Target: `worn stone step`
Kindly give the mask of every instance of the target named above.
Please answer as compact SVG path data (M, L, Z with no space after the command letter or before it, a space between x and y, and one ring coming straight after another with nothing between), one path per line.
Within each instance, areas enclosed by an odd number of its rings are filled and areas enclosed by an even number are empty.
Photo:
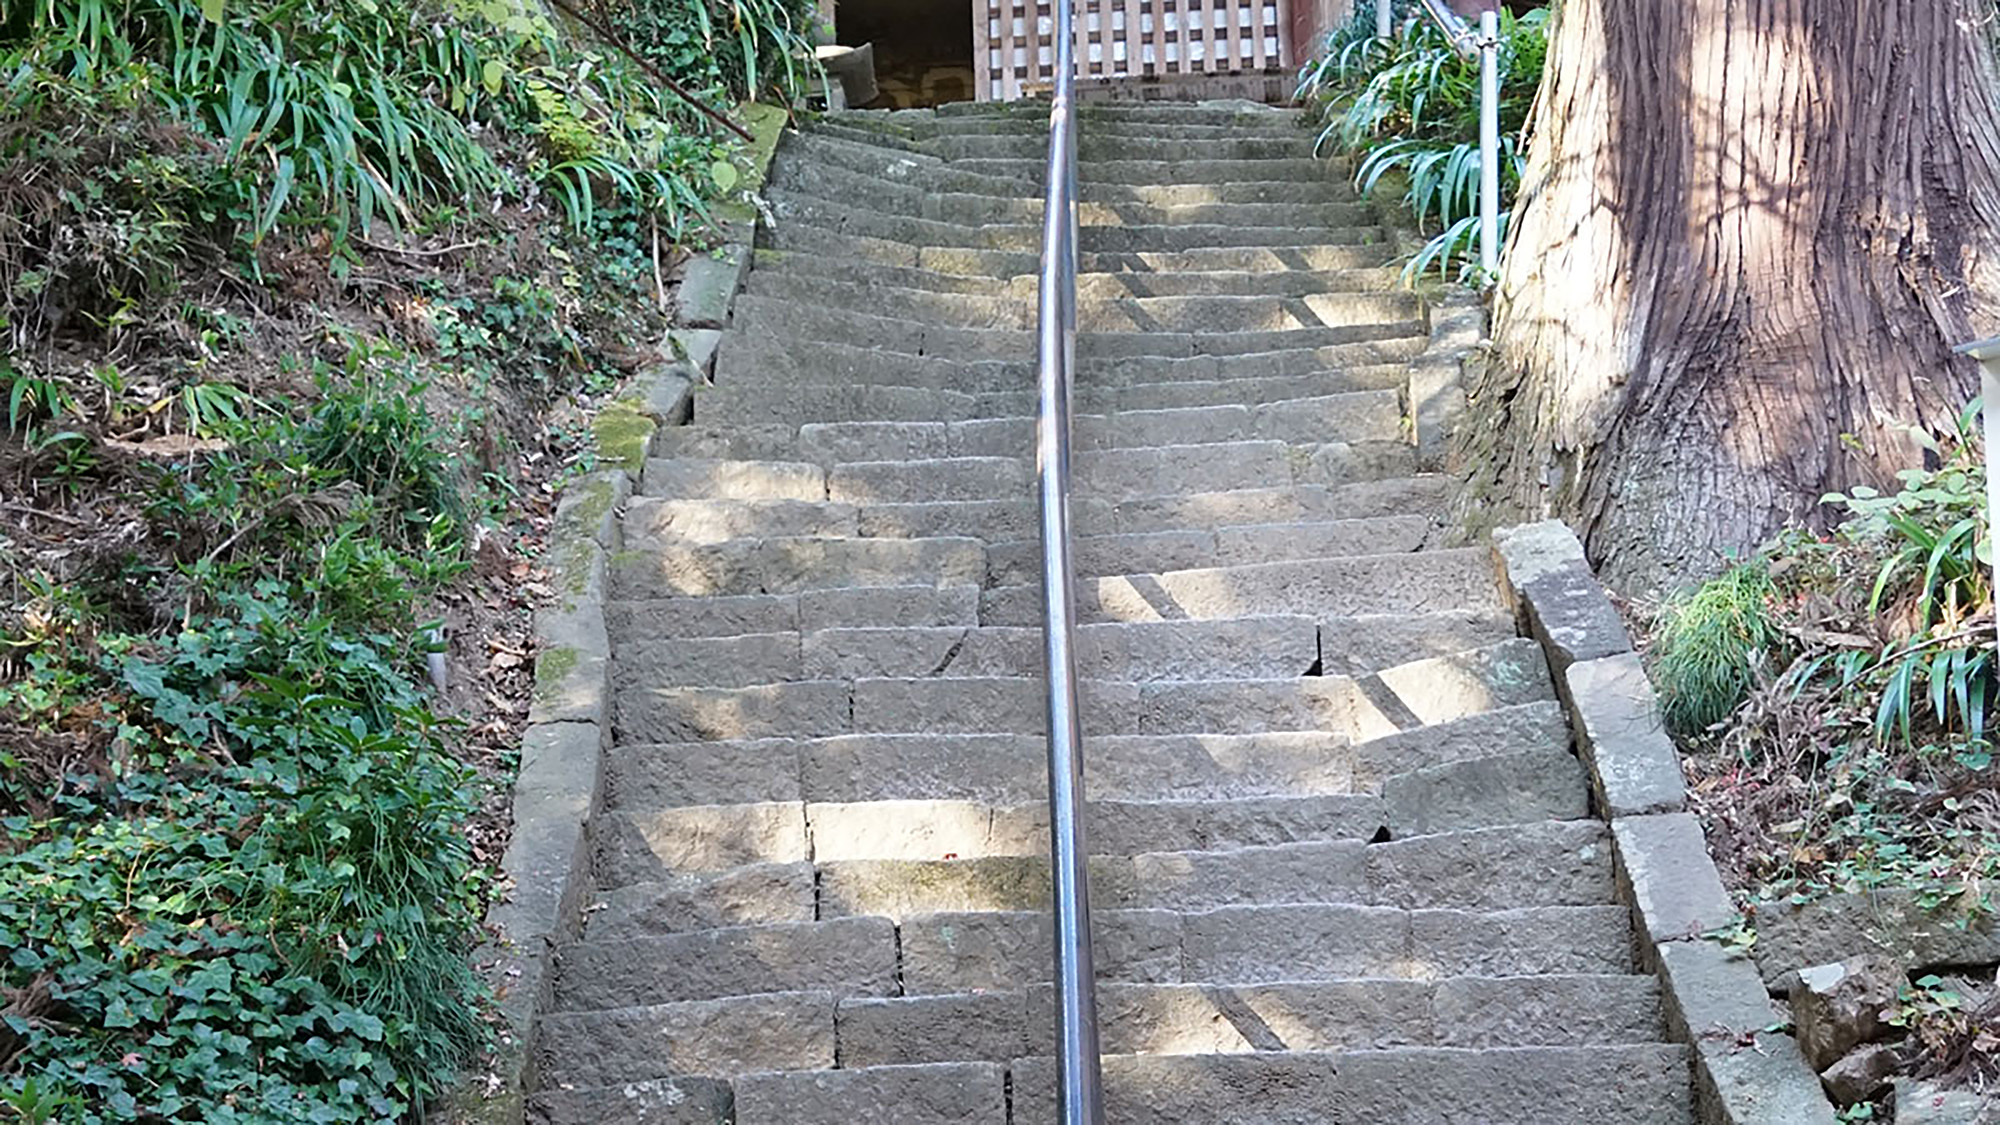
M1046 103L1026 103L1029 108L1000 113L970 113L942 114L924 110L847 110L812 123L811 129L836 128L859 134L913 137L948 136L1018 135L1036 137L1046 143L1048 128ZM1173 135L1196 137L1239 135L1287 136L1304 134L1303 118L1295 111L1279 107L1261 107L1226 114L1213 112L1210 107L1175 105L1172 110L1183 115L1171 120ZM1161 122L1158 118L1124 116L1130 110L1084 102L1077 109L1079 122L1094 132L1111 135L1159 136ZM1025 103L996 103L1017 106Z
M1404 438L1403 412L1399 393L1393 390L1367 390L1266 403L1123 411L1112 414L1077 414L1072 417L1072 447L1082 454L1103 450L1277 440L1302 446L1329 443L1397 442ZM947 444L954 456L1020 456L1034 450L1034 418L982 419L950 424Z
M1630 911L1621 906L1517 907L1496 911L1455 909L1415 910L1343 904L1236 905L1207 911L1094 909L1092 926L1100 982L1248 984L1362 978L1433 980L1458 976L1513 976L1554 974L1628 974L1635 969ZM899 923L905 996L1011 989L1050 982L1052 961L1051 920L1044 902L1029 907L913 915Z
M1104 536L1080 536L1073 539L1072 572L1081 577L1127 574L1144 565L1176 569L1208 568L1287 559L1328 558L1420 549L1432 531L1432 522L1422 515L1371 519L1291 523ZM996 586L1032 585L1040 581L1043 551L1039 540L1012 540L989 545L989 584Z
M1292 904L1351 904L1417 909L1510 909L1527 906L1585 906L1612 901L1615 895L1608 832L1601 823L1586 820L1514 825L1368 844L1357 840L1323 840L1229 849L1093 855L1090 864L1092 902L1105 909L1213 910L1229 906ZM1044 854L921 860L863 859L819 862L820 917L884 916L901 920L930 913L1034 909L1048 902L1048 859ZM1204 972L1197 980L1253 980Z
M1242 618L1200 622L1186 621L1084 626L1076 631L1075 656L1078 674L1087 679L1142 681L1156 680L1261 679L1303 675L1318 662L1318 629L1313 619L1297 615ZM803 672L814 678L916 677L949 675L1034 677L1043 671L1042 631L1037 626L1016 628L870 629L828 630L803 637Z
M613 681L622 687L699 686L737 687L786 681L939 676L1035 676L1043 672L1042 633L1038 627L974 628L950 627L891 627L733 635L719 638L620 639ZM1301 615L1214 620L1086 625L1078 630L1075 650L1079 675L1089 679L1130 680L1266 679L1307 675L1320 661L1317 622Z
M582 1088L691 1075L725 1079L763 1071L826 1069L836 1065L835 995L826 991L775 992L577 1012L547 1012L538 1022L533 1051L540 1072L560 1075L566 1085Z
M1496 752L1475 758L1422 767L1390 776L1381 783L1388 833L1392 839L1547 820L1581 819L1589 815L1589 778L1581 762L1567 746L1553 741L1547 745L1530 749Z
M595 892L583 918L582 936L587 940L606 940L765 924L812 922L816 915L815 870L810 862L795 862L741 865L720 871L663 872L654 880L634 882L619 881Z
M821 921L736 927L650 937L570 943L555 949L550 1012L592 1011L766 993L827 991L839 995L895 995L899 992L897 936L894 925L884 917L845 917Z
M1523 751L1570 747L1570 733L1561 706L1550 699L1493 708L1458 718L1363 740L1354 744L1354 783L1358 791L1376 791L1394 776L1418 770Z
M1167 530L1296 521L1308 522L1440 511L1448 484L1441 476L1429 475L1365 481L1341 485L1316 485L1192 493L1175 496L1140 497L1115 503L1110 522L1087 529L1097 533L1126 534ZM994 619L991 624L1014 624L1018 621Z
M1153 271L1282 270L1287 269L1334 270L1383 267L1392 263L1398 252L1384 237L1368 243L1303 245L1278 248L1247 245L1212 246L1174 251L1110 251L1093 249L1080 253L1079 269L1084 272ZM957 246L921 246L910 242L845 234L819 227L788 223L780 227L759 227L758 246L792 253L840 256L959 275L1005 278L1036 272L1038 252Z
M1399 386L1407 370L1386 365L1354 378L1325 375L1287 378L1135 385L1115 388L1080 387L1071 431L1074 447L1082 451L1215 441L1280 440L1302 445L1368 442L1405 444ZM653 444L656 457L764 461L798 459L824 466L839 462L924 460L947 457L1034 455L1034 419L1029 415L972 418L955 421L833 421L790 425L772 421L737 425L711 420L705 395L702 421L660 431ZM1156 395L1175 404L1157 408L1142 403ZM774 400L784 392L775 384L765 393ZM1120 398L1135 404L1121 409Z
M1161 851L1190 852L1367 839L1385 830L1384 804L1377 796L1331 795L1173 801L1092 800L1085 809L1086 840L1092 856L1119 856ZM982 859L1047 856L1050 847L1048 802L996 806L984 802L927 800L812 804L804 810L813 831L814 859L821 864L855 861L973 861Z
M1085 183L1124 184L1180 183L1185 184L1227 183L1247 177L1243 162L1225 159L1099 159L1078 165L1078 181ZM1320 182L1333 175L1326 162L1309 156L1261 159L1254 163L1254 179L1275 182ZM1039 183L1045 171L1043 159L1032 157L987 157L951 161L954 169Z
M1260 296L1299 297L1327 293L1379 291L1396 287L1400 271L1384 267L1335 270L1305 270L1278 272L1231 270L1172 272L1132 271L1081 273L1077 279L1079 300L1098 300L1125 297L1204 296ZM1040 285L1036 273L1003 278L945 273L921 268L757 249L750 276L753 286L760 275L798 281L838 282L847 285L1012 298L1032 302Z
M937 537L921 539L843 538L814 536L731 540L715 543L687 543L666 539L631 542L611 560L612 596L623 599L795 592L836 587L918 585L951 586L981 584L986 572L984 544L975 539Z
M1224 981L1184 984L1104 983L1096 993L1100 1043L1105 1054L1234 1054L1273 1050L1320 1051L1423 1047L1476 1048L1658 1043L1666 1038L1657 978L1627 973L1510 977L1454 977L1441 980L1363 979L1236 984ZM836 1017L843 1067L962 1061L1002 1061L1054 1051L1053 990L1039 986L1001 991L879 998L851 997L839 1001Z
M825 470L821 466L806 462L717 460L684 458L649 462L640 486L650 495L676 499L795 500L817 501L827 499Z
M796 593L613 599L606 606L607 627L615 645L638 640L727 636L749 633L790 632L859 627L977 625L979 587L975 584L944 586L927 584L809 589Z
M803 146L827 152L832 160L781 162L768 181L775 191L875 209L879 213L966 223L1038 223L1041 217L1042 194L1036 182L972 172L948 163L938 164L919 151L887 154L856 149L843 137L816 136ZM1258 182L1255 163L1243 168L1244 179L1225 185L1094 185L1079 197L1079 222L1096 224L1240 221L1249 225L1374 225L1378 220L1342 176L1321 183ZM901 166L902 175L884 176L883 165ZM875 163L874 175L855 166Z
M1039 223L1032 220L975 224L956 218L928 218L849 206L813 194L773 192L770 200L772 241L783 248L783 233L788 227L806 226L849 237L904 243L919 247L959 247L1027 253L1038 251L1042 235ZM1215 247L1249 247L1276 248L1381 244L1387 239L1382 227L1367 221L1368 213L1357 206L1338 225L1328 225L1314 218L1276 213L1271 217L1308 218L1288 225L1255 226L1247 221L1230 222L1211 210L1206 223L1175 221L1147 224L1079 225L1078 248L1081 253L1173 252Z
M735 1122L793 1125L1007 1125L1009 1104L1006 1067L993 1063L957 1063L909 1066L881 1066L804 1072L779 1072L746 1076L734 1082Z
M1032 394L1035 382L1033 355L965 361L942 355L884 351L869 344L795 340L738 329L723 336L718 354L716 380L720 387L697 390L696 413L704 411L700 396L710 390L764 384L787 387L818 384L860 384L938 389L973 394ZM1301 398L1342 392L1346 372L1407 362L1420 352L1424 339L1406 334L1316 348L1224 355L1119 357L1086 355L1077 362L1076 385L1079 406L1086 406L1100 389L1177 382L1247 381L1254 378L1317 377L1325 381L1285 397ZM1025 398L1021 416L1034 413Z
M1156 495L1163 491L1198 488L1260 488L1291 483L1294 478L1292 449L1278 440L1239 440L1196 445L1151 445L1142 447L1081 450L1072 455L1072 484L1077 493L1104 499ZM1034 495L1033 465L1024 455L955 457L913 461L882 461L836 464L827 470L828 497L835 502L873 504L1017 499Z
M1362 1121L1372 1125L1450 1125L1475 1121L1485 1125L1689 1125L1694 1119L1687 1047L1662 1043L1479 1049L1419 1048L1330 1052L1271 1051L1248 1054L1110 1055L1103 1060L1105 1120L1111 1125L1268 1125L1280 1122ZM1016 1121L1051 1121L1057 1116L1054 1059L1017 1059L1010 1068Z
M858 535L858 510L852 505L820 501L784 500L678 500L639 495L629 503L623 524L629 544L640 551L653 542L718 543L737 538L769 536L846 537ZM653 460L648 468L662 464Z
M833 804L919 799L970 801L1001 805L1030 803L1046 797L1046 743L1042 735L921 733L618 746L606 758L605 803L611 809L656 810L683 806L783 802ZM1300 796L1344 796L1353 791L1353 756L1345 739L1322 732L1278 732L1247 735L1111 736L1092 739L1084 759L1086 791L1094 800L1115 801L1231 799ZM760 892L770 886L767 879L752 886ZM774 868L769 879L788 875Z
M1135 161L1187 163L1191 162L1224 161L1253 166L1273 161L1312 159L1312 136L1302 131L1287 135L1184 137L1177 134L1145 136L1134 133L1115 136L1079 129L1078 160L1080 174L1100 164ZM934 136L921 144L921 151L954 162L988 159L1031 160L1039 155L1046 159L1046 136L1038 147L1033 136L983 135L957 135Z
M1246 606L1267 612L1327 617L1495 609L1500 605L1489 556L1478 548L1453 549L1246 564L1156 573L1087 577L1077 583L1078 619L1086 622L1191 619L1239 615ZM1038 592L1023 585L990 588L982 594L981 623L997 625L1027 625L1039 622Z
M893 800L889 801L694 805L615 809L599 816L594 844L595 875L606 888L644 887L659 903L627 902L628 916L646 920L621 929L632 932L673 932L736 901L735 889L721 877L742 870L766 871L801 863L932 862L988 864L987 872L1010 879L1012 859L1045 862L1049 847L1047 800L1005 804L978 801ZM1385 802L1374 795L1330 794L1187 800L1092 800L1084 812L1091 855L1115 857L1161 852L1213 854L1225 850L1379 838L1386 830ZM692 910L679 928L661 922L675 906ZM750 914L749 921L805 920L786 913L773 918Z
M1391 290L1323 292L1296 296L1238 295L1156 296L1100 291L1078 299L1078 331L1085 333L1122 332L1212 332L1281 331L1373 322L1410 322L1422 315L1421 299L1413 292ZM816 277L801 277L761 270L750 273L747 294L869 312L891 307L901 315L960 327L1029 330L1035 325L1036 309L1032 296L949 293L885 286L835 285Z
M845 341L913 355L941 354L964 360L994 359L1017 360L1034 356L1032 333L1026 330L943 327L925 321L826 308L810 303L746 294L738 297L734 324L745 333L765 333L779 338ZM1222 335L1181 332L1098 332L1079 337L1076 348L1080 356L1156 356L1167 357L1216 356L1304 349L1414 335L1425 331L1421 321L1409 320L1289 329L1246 331Z
M609 1121L638 1121L653 1125L710 1125L731 1120L734 1112L734 1093L727 1080L697 1077L647 1079L606 1086L579 1086L561 1083L559 1075L543 1080L541 1088L525 1099L524 1118L528 1125L597 1125Z

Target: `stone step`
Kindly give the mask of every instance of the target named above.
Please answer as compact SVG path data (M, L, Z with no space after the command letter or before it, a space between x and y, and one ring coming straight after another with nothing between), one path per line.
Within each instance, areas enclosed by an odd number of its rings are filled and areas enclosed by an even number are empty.
M938 537L918 539L783 536L760 539L737 539L711 543L692 543L671 539L636 539L610 560L611 595L618 599L784 593L844 587L927 585L941 587L982 584L986 574L985 545L976 539Z
M1225 159L1181 159L1161 160L1143 159L1102 159L1078 164L1078 180L1083 183L1124 184L1222 184L1249 177L1242 162ZM1321 182L1335 175L1327 162L1307 156L1261 159L1254 163L1254 179L1275 182ZM1044 157L1010 157L970 158L950 162L954 169L1039 183L1044 172Z
M1432 1047L1466 1048L1658 1043L1666 1037L1657 979L1649 976L1604 974L1512 977L1455 977L1438 980L1361 979L1235 984L1224 981L1189 984L1106 983L1096 990L1100 1045L1106 1054L1178 1055ZM1000 991L879 998L851 997L839 1000L835 1016L842 1067L1010 1060L1054 1052L1053 992L1048 986Z
M752 633L792 632L854 627L978 625L978 585L937 586L929 584L808 589L795 593L619 599L607 601L607 624L615 644L638 638L653 639L715 637Z
M844 917L821 921L732 927L653 937L573 943L557 947L553 968L551 1012L591 1011L772 993L829 992L839 995L898 995L899 956L896 928L888 918Z
M1315 294L1387 290L1397 286L1400 271L1385 267L1277 272L1222 270L1177 272L1105 271L1078 275L1078 299L1087 301L1123 297L1204 296L1264 296L1301 297ZM919 268L762 249L755 252L751 279L764 275L799 280L810 279L853 286L882 287L1011 298L1032 303L1038 290L1038 277L1031 273L1002 278L945 273Z
M940 354L963 360L997 359L1020 360L1034 356L1033 334L1027 330L942 327L925 321L831 309L799 301L745 294L737 298L734 325L748 334L766 334L782 339L865 343L886 351L917 355ZM1182 332L1098 332L1078 337L1077 351L1080 356L1167 357L1219 356L1294 350L1410 336L1425 332L1421 319L1335 326L1247 331L1222 335Z
M1175 332L1269 332L1323 327L1334 323L1407 322L1422 316L1422 303L1414 292L1332 292L1293 297L1259 296L1135 296L1128 293L1079 297L1078 328L1083 333L1154 331ZM1033 298L932 292L927 290L831 284L821 278L792 276L753 270L746 292L753 295L866 311L894 308L899 314L962 327L1028 330L1034 326L1036 314Z
M1077 583L1077 612L1080 621L1139 621L1236 616L1246 605L1267 612L1329 617L1374 614L1410 614L1469 609L1499 609L1500 603L1488 553L1476 547L1389 555L1370 555L1247 564L1149 574L1088 577ZM982 594L982 624L1026 625L1040 622L1039 590L1015 586L991 588Z
M1311 450L1275 440L1235 440L1196 445L1149 445L1076 451L1072 459L1072 486L1077 493L1095 498L1116 500L1205 487L1216 489L1255 489L1294 483L1294 462L1311 457ZM1012 455L951 457L909 461L839 462L826 470L827 497L836 502L858 504L918 503L1018 499L1034 496L1033 462L1024 456ZM1375 391L1368 402L1377 431L1393 428L1394 395ZM997 442L998 446L1022 448L1015 440ZM1276 427L1278 419L1267 415L1264 424ZM1014 438L1003 428L997 436Z
M735 426L707 422L662 430L654 439L655 460L797 461L826 467L844 462L917 461L957 457L1031 457L1034 449L1034 420L1016 417L945 422L830 422L790 426L770 423ZM1404 446L1399 394L1386 389L1259 403L1125 411L1114 414L1081 413L1072 416L1072 447L1085 452L1175 444L1193 439L1216 442L1279 440L1306 448L1324 443ZM1415 471L1409 458L1397 459L1381 449L1403 476Z
M734 1122L808 1125L1004 1125L1010 1118L1006 1067L988 1062L933 1065L872 1067L805 1072L780 1072L747 1076L734 1082Z
M1080 578L1127 574L1146 564L1174 569L1210 568L1291 559L1327 558L1420 550L1434 528L1430 520L1422 515L1369 519L1258 525L1124 535L1080 536L1073 539L1072 572ZM996 586L1029 585L1040 582L1043 549L1038 539L990 542L988 584Z
M812 124L811 129L832 128L868 135L927 136L1016 134L1047 138L1047 103L1030 103L1030 110L987 114L942 114L921 110L890 111L850 110L828 116ZM1306 129L1298 112L1270 106L1226 116L1179 105L1174 110L1187 116L1172 119L1172 135L1195 137L1246 135L1296 136ZM1160 136L1159 119L1122 116L1120 108L1084 103L1077 107L1078 121L1092 131L1107 135Z
M1102 908L1093 911L1093 935L1099 982L1245 984L1361 978L1433 980L1458 976L1513 976L1555 974L1627 974L1635 970L1631 914L1621 906L1513 907L1496 911L1378 907L1340 904L1235 905L1211 910L1129 910ZM898 927L904 996L1012 989L1050 982L1053 959L1050 920L1045 902L1024 909L954 912L906 917Z
M808 855L821 865L844 862L984 863L988 874L1011 877L1011 861L1024 858L1045 864L1049 846L1047 801L1001 805L971 801L905 800L808 804L684 805L648 810L617 810L599 816L595 846L596 877L607 887L671 884L691 876L716 876L746 867L761 869L804 862ZM1089 851L1094 856L1115 857L1162 851L1205 855L1228 849L1359 841L1380 836L1387 827L1383 800L1371 795L1319 795L1188 801L1092 801L1086 811ZM698 905L711 910L711 895L703 895ZM686 891L674 891L670 897L685 901Z
M1227 849L1092 855L1089 863L1092 901L1100 909L1212 910L1230 906L1295 904L1380 906L1397 908L1506 910L1527 906L1586 906L1615 900L1608 830L1596 820L1511 825L1373 844L1351 839L1318 840ZM925 914L1045 909L1049 898L1049 864L1046 852L947 859L829 859L818 863L819 917L881 916L901 920ZM1251 980L1203 971L1195 980Z
M823 467L808 462L723 460L719 459L681 458L669 460L653 459L643 467L642 486L649 495L670 499L785 501L822 501L827 499L827 472Z
M1427 1048L1328 1052L1267 1051L1250 1054L1113 1055L1102 1060L1107 1125L1258 1125L1334 1121L1389 1125L1443 1125L1468 1121L1488 1125L1693 1125L1689 1049L1677 1043L1474 1049ZM1014 1122L1056 1121L1055 1062L1043 1058L1016 1060L1010 1068ZM789 1119L803 1123L849 1119L815 1116Z
M966 225L1039 223L1045 203L1030 184L958 173L946 167L921 177L922 183L891 183L832 165L798 166L774 176L771 187L785 196L850 206L887 218L906 218ZM1145 198L1079 200L1078 215L1080 226L1240 224L1264 227L1371 227L1380 224L1377 210L1336 185L1323 191L1295 190L1256 202L1227 202L1165 195L1157 202ZM880 237L910 241L906 234L891 232Z
M1080 176L1102 164L1134 161L1186 163L1229 162L1244 166L1249 176L1256 177L1255 166L1274 161L1311 160L1313 137L1301 130L1289 136L1216 136L1194 139L1173 135L1137 135L1109 136L1084 129L1079 131L1077 156ZM1046 159L1047 140L1045 135L1038 145L1032 136L959 135L934 137L921 143L920 150L951 162L991 159L1021 160Z
M1179 862L1165 854L1093 861L1093 891L1103 869L1110 891L1092 917L1100 981L1133 983L1252 984L1375 978L1427 981L1457 976L1526 976L1629 973L1634 970L1629 914L1620 907L1550 903L1609 879L1609 863L1576 861L1556 845L1568 843L1574 853L1609 845L1585 842L1589 824L1556 826L1538 856L1523 850L1518 858L1582 870L1539 884L1525 872L1506 879L1529 897L1499 909L1376 906L1350 902L1289 902L1260 893L1278 888L1216 888L1229 904L1136 909L1122 905L1136 864L1150 863L1155 887L1225 872L1278 873L1292 893L1365 893L1364 856L1343 858L1346 884L1313 869L1309 862L1337 852L1372 851L1409 845L1310 844L1192 855L1207 871L1161 867ZM921 876L942 864L829 864L833 913L817 920L577 942L558 946L552 984L554 1012L597 1011L775 993L830 992L839 997L949 994L1046 984L1050 974L1046 874L1021 861L958 861L966 873L983 866L997 883L931 890L868 895L885 903L954 900L980 903L972 909L926 913L912 909L891 918L842 914L843 899L864 881Z
M1314 484L1264 489L1206 492L1119 501L1113 507L1110 522L1085 529L1098 533L1125 534L1170 530L1299 521L1311 522L1439 511L1448 485L1441 476L1427 475L1373 480L1334 486ZM990 624L1017 624L1021 622L995 617ZM1476 608L1485 604L1477 598L1470 605Z
M1284 225L1257 226L1244 219L1230 223L1212 209L1205 224L1175 220L1159 223L1105 223L1078 227L1078 249L1084 253L1174 252L1213 247L1303 247L1337 245L1365 245L1384 241L1384 233L1365 207L1347 204L1337 223L1327 224L1318 216L1288 215L1297 221ZM988 221L978 226L958 217L932 218L848 205L811 194L773 191L769 200L772 239L782 248L782 234L788 227L807 226L850 237L896 242L922 247L961 247L1020 252L1038 252L1042 236L1041 226L1030 217L1007 223Z
M1390 266L1398 253L1386 238L1367 243L1310 245L1276 248L1241 245L1208 247L1175 251L1114 252L1094 251L1080 253L1079 270L1087 273L1155 270L1161 272L1206 272L1259 269L1299 269L1321 271ZM759 227L758 247L799 255L819 254L959 275L1004 278L1037 272L1038 252L955 246L921 246L905 241L863 237L800 224L786 224L781 227Z
M885 627L738 635L725 638L634 640L617 645L614 682L624 686L742 686L786 681L937 676L1035 676L1043 672L1041 629L948 627ZM1274 678L1305 675L1319 662L1318 627L1311 618L1292 616L1082 626L1076 634L1076 665L1084 678L1134 681Z
M772 176L773 186L834 199L882 199L895 202L920 214L931 214L920 198L925 195L953 195L1000 201L1006 206L1039 206L1043 196L1038 175L1032 180L965 168L914 152L887 153L879 147L855 144L842 138L813 137L798 143L813 150L816 160L780 162ZM1356 203L1358 197L1347 174L1330 164L1328 179L1317 181L1240 179L1222 183L1079 183L1079 204L1139 204L1158 207L1221 204L1268 205L1336 205Z
M1035 386L1033 356L964 361L940 355L886 351L864 344L792 341L738 330L724 335L719 346L714 388L698 388L696 408L700 412L704 393L765 385L792 387L823 384L901 386L949 391L967 395L1031 395ZM1119 387L1139 387L1178 382L1236 382L1285 377L1324 380L1286 398L1302 398L1341 392L1353 372L1407 364L1422 351L1423 336L1390 336L1323 347L1225 355L1151 356L1087 356L1080 359L1074 376L1078 407ZM1024 397L1020 417L1035 413ZM1371 386L1400 385L1401 377L1389 383L1371 382Z
M691 1075L726 1079L756 1072L829 1069L836 1064L835 996L829 991L775 992L577 1012L550 1012L540 1018L533 1051L540 1072L561 1075L565 1085L582 1088ZM652 1120L616 1115L593 1120Z

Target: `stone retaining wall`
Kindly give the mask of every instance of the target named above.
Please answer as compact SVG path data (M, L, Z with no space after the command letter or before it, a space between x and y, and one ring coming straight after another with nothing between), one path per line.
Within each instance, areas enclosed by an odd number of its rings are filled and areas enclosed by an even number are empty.
M1665 731L1657 698L1613 604L1591 571L1578 538L1558 520L1496 530L1493 540L1508 597L1524 630L1541 642L1576 735L1577 750L1591 773L1594 809L1611 825L1620 893L1634 911L1642 961L1663 979L1671 1032L1694 1049L1699 1109L1707 1125L1816 1125L1837 1120L1818 1080L1773 1004L1755 964L1708 936L1734 927L1738 918L1686 799L1678 753Z

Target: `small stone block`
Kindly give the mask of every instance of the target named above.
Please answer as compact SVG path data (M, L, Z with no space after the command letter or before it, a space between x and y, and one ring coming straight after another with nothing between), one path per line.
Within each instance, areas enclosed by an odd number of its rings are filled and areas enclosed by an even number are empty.
M1946 1089L1931 1081L1904 1079L1895 1082L1895 1122L1899 1125L1989 1125L2000 1120L2000 1098L1984 1097L1966 1089Z
M1552 520L1497 530L1493 541L1506 578L1507 593L1523 626L1542 643L1559 678L1571 664L1631 651L1631 643L1620 615L1595 577L1576 535L1560 521Z
M548 723L531 726L523 736L521 766L514 785L514 830L500 868L511 890L491 906L488 917L512 940L520 944L547 935L568 936L574 921L587 853L584 844L584 825L597 796L602 728L590 723Z
M694 256L688 263L677 296L676 322L680 327L720 329L727 323L733 298L740 287L750 259L747 245L729 243L711 252Z
M1678 752L1665 730L1656 696L1637 654L1625 654L1571 664L1566 673L1567 696L1584 758L1590 767L1603 811L1612 818L1679 811L1685 806L1686 792Z
M720 329L675 328L669 331L667 339L667 353L674 359L684 361L705 381L713 381L714 365L722 334Z
M1838 1120L1818 1081L1790 1036L1774 1033L1726 1039L1700 1039L1696 1045L1696 1097L1700 1121L1717 1125L1833 1125Z
M1612 826L1619 879L1624 884L1646 937L1656 943L1683 940L1731 925L1738 917L1707 850L1699 822L1689 813L1619 818Z

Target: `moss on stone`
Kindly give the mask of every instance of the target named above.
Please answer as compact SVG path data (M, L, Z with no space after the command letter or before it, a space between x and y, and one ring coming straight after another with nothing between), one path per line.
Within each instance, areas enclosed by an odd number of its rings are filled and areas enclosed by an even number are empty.
M650 443L657 426L644 412L642 401L629 398L613 402L600 413L592 428L599 460L604 466L621 468L632 474L639 473L650 450Z
M751 171L745 185L751 190L757 190L763 186L783 129L789 118L789 111L783 106L751 102L746 102L737 107L736 118L753 136L749 156Z
M594 540L600 523L612 508L615 498L615 491L610 480L599 475L570 485L553 537L559 539L577 535Z
M554 695L564 680L579 666L581 655L578 650L568 647L552 647L539 654L536 661L534 694L537 701L546 702Z

